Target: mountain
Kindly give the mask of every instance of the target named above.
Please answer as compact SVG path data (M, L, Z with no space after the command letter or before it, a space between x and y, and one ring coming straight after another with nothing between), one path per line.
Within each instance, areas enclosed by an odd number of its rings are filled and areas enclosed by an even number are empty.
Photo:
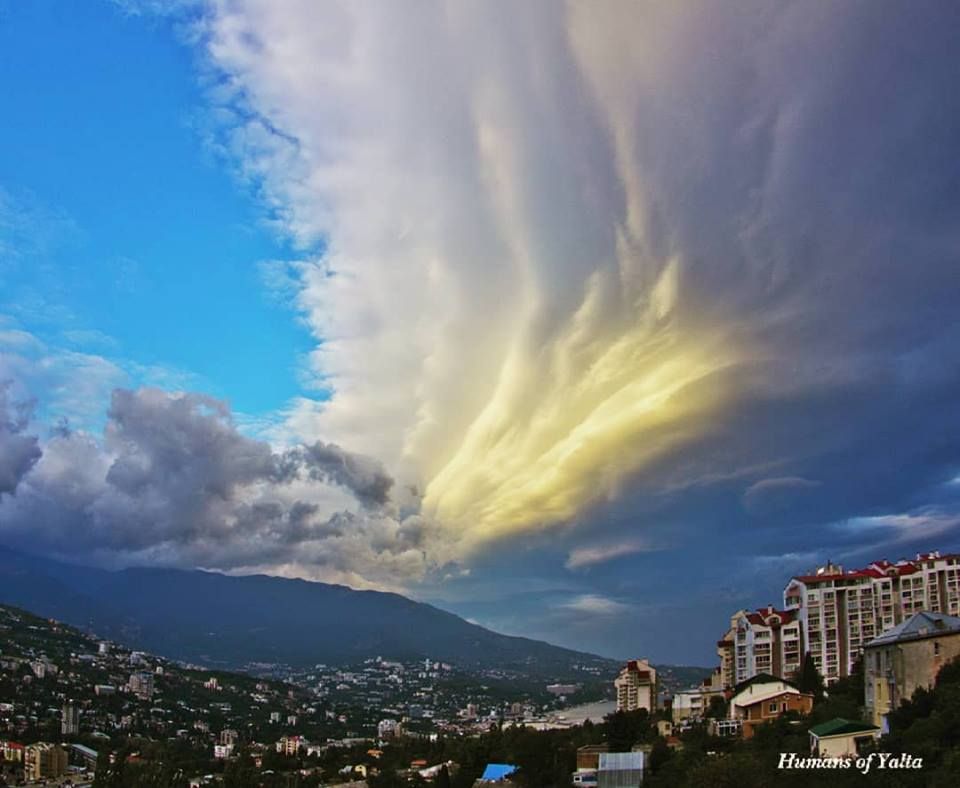
M617 666L613 661L521 637L504 636L468 622L455 615L392 593L354 590L344 586L259 575L229 576L210 572L144 568L110 571L62 563L0 547L0 602L35 611L130 646L188 662L235 668L257 663L279 663L300 667L321 663L345 663L377 656L399 659L428 657L468 668L514 670L528 675L573 676L579 671L574 665L589 666L610 675Z

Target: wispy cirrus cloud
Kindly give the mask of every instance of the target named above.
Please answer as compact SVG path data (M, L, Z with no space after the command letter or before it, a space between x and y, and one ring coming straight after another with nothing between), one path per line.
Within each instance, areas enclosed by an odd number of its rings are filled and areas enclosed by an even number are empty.
M565 563L566 568L573 570L592 566L610 561L619 558L653 550L651 546L642 540L634 540L613 544L582 546L571 550Z
M560 604L560 608L578 613L600 616L613 616L622 614L630 609L629 605L598 594L582 594Z

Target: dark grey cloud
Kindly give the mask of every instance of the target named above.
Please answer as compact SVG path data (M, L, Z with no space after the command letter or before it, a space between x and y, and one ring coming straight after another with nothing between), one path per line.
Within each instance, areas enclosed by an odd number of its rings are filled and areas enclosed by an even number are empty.
M0 382L0 495L14 493L20 481L36 463L42 454L37 437L24 434L30 419L32 403L10 402L10 383Z
M312 445L298 449L294 456L306 468L313 479L327 481L344 486L352 491L360 501L367 505L382 506L389 501L393 480L387 473L380 462L370 458L348 452L334 444L317 442Z
M328 568L336 578L363 583L368 576L407 577L423 570L422 534L416 518L401 524L387 510L392 482L377 462L322 443L275 453L267 443L240 434L225 403L197 393L170 394L156 389L118 390L113 392L102 443L85 432L56 428L42 447L37 437L22 435L27 423L26 413L5 417L0 434L0 446L18 449L3 453L13 471L7 490L18 494L0 505L0 537L21 547L116 563L158 562L222 568L298 565L301 574Z

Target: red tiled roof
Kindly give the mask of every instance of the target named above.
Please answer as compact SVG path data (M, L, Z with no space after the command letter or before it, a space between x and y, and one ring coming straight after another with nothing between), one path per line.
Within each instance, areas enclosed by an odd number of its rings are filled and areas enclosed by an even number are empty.
M767 626L766 620L771 616L778 616L780 620L779 625L781 626L791 623L795 618L795 613L792 611L785 611L777 610L770 605L764 608L760 608L757 612L746 613L747 620L752 624L758 626Z
M921 571L915 562L904 560L898 561L895 565L884 558L873 562L865 568L850 570L843 573L838 572L808 575L795 575L792 579L808 584L813 584L847 578L869 577L877 579L890 576L889 570L894 569L897 576L909 575ZM941 559L949 557L941 555Z

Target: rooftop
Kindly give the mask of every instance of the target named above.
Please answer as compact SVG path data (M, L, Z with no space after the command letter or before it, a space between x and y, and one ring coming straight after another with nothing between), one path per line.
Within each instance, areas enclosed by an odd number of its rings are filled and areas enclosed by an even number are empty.
M620 753L599 753L599 772L610 771L643 770L644 766L644 752L622 752Z
M920 639L945 634L960 633L960 618L930 611L923 611L914 614L906 620L865 644L865 648L881 646L903 641Z
M879 727L858 721L854 721L843 718L836 718L810 728L809 732L819 738L826 737L859 733L871 733L879 731Z

